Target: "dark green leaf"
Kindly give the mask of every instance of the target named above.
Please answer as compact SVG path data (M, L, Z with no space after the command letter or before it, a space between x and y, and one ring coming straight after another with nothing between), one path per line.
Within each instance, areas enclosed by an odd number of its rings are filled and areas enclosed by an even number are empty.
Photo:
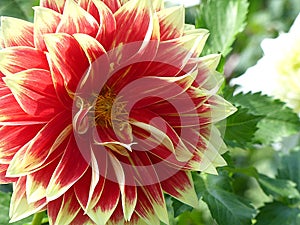
M196 19L196 27L207 28L210 32L210 36L207 44L204 50L204 54L212 53L216 53L221 52L225 57L231 50L231 46L233 43L237 34L244 30L245 25L245 21L248 10L248 0L203 0L200 8L199 15Z
M257 223L254 225L299 225L300 223L300 209L298 208L291 208L281 203L277 202L273 202L265 205L264 207L260 208L260 212L257 217Z
M1 0L0 11L0 15L3 16L7 16L14 17L27 20L32 20L33 18L33 11L32 7L36 5L38 5L39 0L25 0L27 1L21 0Z
M284 179L288 179L294 182L297 186L297 189L300 193L300 150L296 151L293 151L291 152L287 155L283 155L281 158L280 169L279 167L278 174L278 178Z
M271 178L265 175L261 174L259 174L258 179L258 181L261 187L264 191L265 193L273 196L276 198L290 198L288 199L295 198L299 198L300 194L299 193L295 187L295 183L292 182L288 180L278 179Z
M251 220L256 213L255 209L251 206L249 202L234 194L216 185L216 183L211 181L212 175L203 175L198 177L200 180L198 189L202 191L203 201L205 201L208 206L213 217L218 223L220 225L242 225L240 224L246 225L251 224Z
M258 122L263 118L263 117L251 114L248 109L243 109L245 108L238 107L238 111L226 119L226 126L225 139L226 143L232 146L237 146L244 147L246 144L251 142L254 135L258 128L257 127Z

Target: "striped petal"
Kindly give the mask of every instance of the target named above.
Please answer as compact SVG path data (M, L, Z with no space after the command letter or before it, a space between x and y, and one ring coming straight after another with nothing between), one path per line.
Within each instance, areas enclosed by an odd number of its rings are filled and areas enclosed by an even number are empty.
M45 199L32 203L28 203L27 201L26 194L26 177L20 177L15 186L16 187L11 198L10 212L9 213L11 219L10 221L11 223L20 220L40 211L44 209L47 203Z
M18 178L12 178L6 177L6 172L8 168L9 164L0 164L0 184L6 184L16 182L18 181Z
M48 202L57 198L63 194L81 178L85 173L89 167L89 163L88 159L83 157L79 149L73 136L72 136L69 141L68 145L65 150L64 155L63 155L54 172L49 183L46 192ZM74 171L70 174L70 168ZM74 165L74 161L77 163Z
M47 207L47 211L49 216L49 220L50 224L55 225L70 224L74 219L79 212L81 208L78 202L74 193L73 189L71 188L70 190L65 193L62 197L55 200L49 202Z
M0 163L9 164L13 157L17 151L34 137L38 132L41 129L42 125L34 125L28 126L30 125L26 126L4 126L0 127Z
M29 22L22 20L10 17L1 17L1 27L2 35L5 47L21 46L25 46L34 47L33 40L33 24Z
M57 28L57 33L66 33L71 35L77 33L83 33L95 37L98 31L99 27L99 25L95 18L78 5L74 0L66 0L62 18Z
M49 68L45 54L42 52L30 47L12 47L10 48L6 48L2 50L0 50L0 71L5 75L12 73L15 73L20 72L24 70L31 69L42 69L49 70Z
M183 5L181 6L173 7L164 9L159 11L157 14L159 19L160 25L160 37L162 41L178 38L182 36L183 35L184 27L184 9Z
M89 66L88 60L84 52L75 38L67 34L49 34L45 36L45 41L49 54L48 60L51 65L51 69L54 81L60 77L62 77L64 81L64 86L68 88L69 91L75 92L79 81L88 68Z
M64 7L66 0L40 0L40 6L48 8L56 11L62 14L64 9Z
M6 75L3 79L6 84L10 89L15 97L17 101L23 110L30 115L33 115L51 119L55 115L58 110L61 111L59 108L59 103L56 97L56 95L52 81L50 72L46 70L36 69L32 69L24 71L14 74Z
M87 211L87 215L98 225L105 225L113 213L117 206L119 201L120 193L119 185L118 184L113 182L108 179L106 179L104 188L101 194L101 196L99 200L95 206Z
M198 200L197 195L194 189L193 181L189 172L181 171L177 171L171 168L169 168L165 170L166 173L170 173L170 175L168 179L161 182L162 188L165 192L184 203L185 203L195 208L199 207L198 206Z
M105 4L106 5L110 8L110 9L114 14L121 6L121 5L119 1L120 0L102 0Z
M7 172L9 176L15 176L26 175L30 172L33 171L43 165L52 152L58 149L63 150L59 148L64 148L64 146L59 146L69 137L72 127L67 123L71 120L65 113L61 113L55 117L44 126L31 141L24 145L15 155L11 162Z
M45 52L46 48L43 37L44 34L53 33L55 33L58 25L61 19L61 14L60 14L53 10L43 7L34 7L34 13L35 11L34 18L34 41L35 47Z
M115 14L116 21L117 27L117 33L115 39L115 46L117 46L121 43L127 43L141 41L148 41L152 39L157 39L159 36L159 30L157 26L158 20L154 19L154 16L151 1L149 0L132 0L123 5ZM123 21L126 21L125 25Z

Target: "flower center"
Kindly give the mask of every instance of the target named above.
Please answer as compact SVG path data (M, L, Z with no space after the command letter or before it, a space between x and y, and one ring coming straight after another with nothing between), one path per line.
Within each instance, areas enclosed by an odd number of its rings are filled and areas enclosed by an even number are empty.
M111 89L105 86L97 97L95 105L95 125L104 126L106 127L111 126L122 123L124 119L124 116L128 115L125 109L126 103L124 102L119 101L119 100Z

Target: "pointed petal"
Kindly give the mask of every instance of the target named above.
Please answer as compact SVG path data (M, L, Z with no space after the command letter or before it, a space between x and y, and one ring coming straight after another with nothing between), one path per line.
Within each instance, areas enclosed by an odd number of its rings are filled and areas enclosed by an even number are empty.
M28 175L27 176L26 187L26 191L27 199L29 203L35 202L42 199L46 198L46 189L49 183L51 177L55 169L59 162L59 158L58 158L46 166L39 170L35 172Z
M106 53L106 51L102 45L95 39L88 35L84 34L74 34L73 36L77 41L85 53L90 63L91 63L95 60L102 55Z
M164 191L165 192L170 195L182 202L196 208L198 207L198 200L197 195L194 189L193 181L189 172L181 171L176 172L178 173L172 174L174 173L174 169L168 168L169 169L165 169L166 173L171 173L171 175L168 179L161 182L162 187Z
M159 22L154 19L153 9L152 6L151 1L147 0L132 0L123 5L115 14L116 21L117 27L117 33L115 39L115 46L117 46L121 43L127 43L131 42L144 41L146 42L152 39L157 39L158 37L157 30L155 22ZM126 21L125 25L123 21Z
M116 21L114 16L111 10L101 1L93 1L97 9L99 16L99 21L100 27L96 37L97 40L108 50L112 42L113 42L116 30Z
M15 153L23 146L35 136L42 127L42 125L30 125L26 126L4 126L0 127L0 163L9 164Z
M102 0L110 9L114 14L121 6L120 2L118 1L120 0Z
M68 145L63 155L52 176L47 188L46 192L48 201L54 200L63 194L76 182L83 176L89 167L89 161L85 161L89 159L83 157L80 150L79 150L75 140L73 136L72 136L69 141ZM74 172L72 173L69 172L70 168L72 168Z
M71 119L65 113L61 113L55 117L45 125L36 135L32 140L25 145L17 152L12 160L8 169L8 176L15 176L26 175L30 172L33 171L43 165L43 164L53 151L58 150L62 151L65 147L62 143L68 138L72 130L72 125L68 124ZM57 151L57 154L62 152Z
M34 16L34 41L35 47L45 52L46 48L43 37L43 35L49 33L55 33L58 25L61 19L61 14L60 14L55 11L48 8L42 7L33 7L35 13Z
M45 35L45 41L49 54L48 60L50 60L51 66L51 71L53 74L53 80L56 80L60 75L64 81L64 86L68 88L70 91L75 92L80 79L89 67L89 63L87 58L84 52L75 38L67 34L63 34L59 33L60 34L49 34ZM58 72L61 74L56 74Z
M71 187L71 189L64 194L64 195L57 199L49 202L48 205L47 210L50 224L57 225L66 224L70 224L79 212L81 208L78 202L74 193L73 189Z
M77 214L75 218L73 220L69 225L95 225L95 223L90 219L88 215L85 214L83 210L80 210Z
M159 19L160 27L161 40L163 41L178 38L182 36L184 29L184 9L183 5L180 6L168 8L162 10L157 13Z
M6 48L0 51L0 71L5 75L12 73L16 73L24 70L31 69L42 69L49 70L49 68L46 57L44 53L36 49L29 47L13 47L9 48Z
M33 40L33 24L29 22L15 18L9 17L1 17L1 27L2 35L5 46L5 47L20 46L25 46L34 47Z
M87 211L88 216L98 225L105 225L113 213L116 208L119 201L120 193L119 185L107 179L106 179L104 188L102 192L101 196L99 200L95 206Z
M48 8L56 11L62 14L64 9L65 1L67 0L40 0L40 6Z
M11 199L10 212L9 214L11 219L10 221L11 223L20 220L40 211L43 210L46 205L46 200L44 199L41 200L30 204L27 202L26 193L26 177L21 177L19 179L15 185L15 189L12 195Z
M8 168L9 164L0 164L0 184L6 184L10 183L17 182L18 179L16 178L12 178L6 177L6 172Z
M74 0L66 0L66 1L63 13L62 18L57 28L57 33L66 33L71 35L77 33L82 33L87 34L93 37L95 37L98 31L99 27L99 25L95 18L78 5Z
M10 74L3 78L3 79L6 84L10 89L21 107L27 114L48 118L51 119L58 111L62 111L62 105L60 109L60 104L56 97L56 95L52 81L50 72L46 70L36 69L32 69L24 71L14 74Z

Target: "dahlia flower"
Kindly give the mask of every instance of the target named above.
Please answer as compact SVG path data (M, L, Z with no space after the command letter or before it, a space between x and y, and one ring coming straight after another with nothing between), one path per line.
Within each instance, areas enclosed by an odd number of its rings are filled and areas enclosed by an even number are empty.
M10 212L11 222L16 221L35 213L46 210L51 224L152 224L168 223L164 193L196 208L198 203L190 171L205 171L209 173L216 173L215 167L227 164L221 156L226 149L215 123L233 113L234 108L217 94L223 78L215 70L219 60L219 55L199 56L208 35L208 31L184 24L184 7L164 8L163 1L135 0L128 1L120 0L41 0L40 6L34 7L34 23L8 17L1 17L0 84L0 183L15 183L11 201Z
M261 44L264 54L264 56L258 61L256 65L248 69L245 74L233 80L232 83L240 85L242 90L245 92L250 91L257 92L261 91L263 93L274 97L286 102L289 107L293 108L296 113L300 113L300 30L300 14L299 14L288 33L281 33L276 39L264 39Z

